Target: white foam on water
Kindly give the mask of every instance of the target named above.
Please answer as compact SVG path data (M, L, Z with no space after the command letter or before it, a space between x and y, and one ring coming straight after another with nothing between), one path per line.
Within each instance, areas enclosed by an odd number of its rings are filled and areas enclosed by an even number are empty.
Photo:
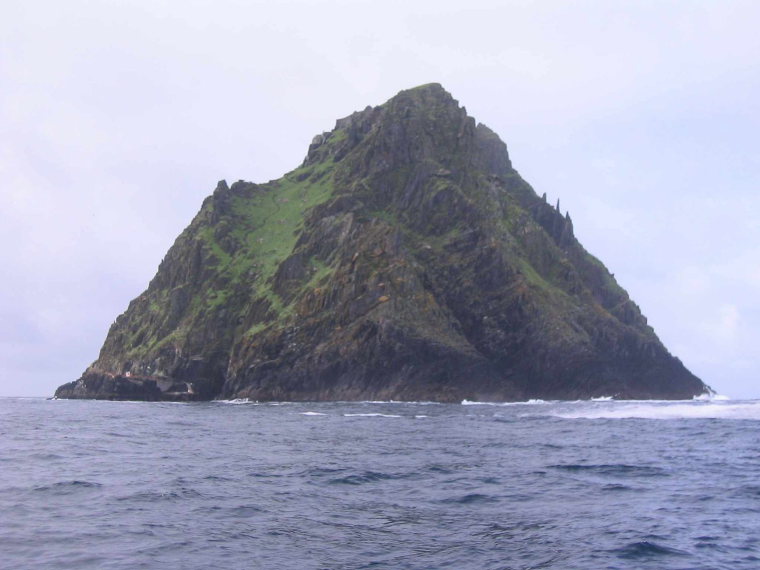
M234 398L236 399L222 400L213 400L214 403L232 405L241 405L272 406L278 406L291 405L293 402L284 401L280 402L273 402L267 401L261 402L257 400L253 400L248 398Z
M389 414L375 413L346 413L342 415L345 417L376 417L395 418L399 418L403 416L398 415Z
M416 419L420 419L427 418L430 416L424 415L415 415L414 418Z
M88 402L94 405L104 405L115 406L128 404L129 405L162 405L166 404L179 405L188 405L190 402L162 401L134 400L109 400L99 399L87 400L75 398L70 399L66 398L47 398L46 401L73 402ZM15 397L10 397L7 399L22 399Z
M0 400L4 399L21 400L54 400L59 399L54 396L53 397L37 396L0 396Z
M584 406L577 409L560 409L550 415L566 419L649 419L662 420L685 419L717 419L740 420L760 420L760 401L701 400L668 402L658 401L614 402L604 403L600 405Z
M598 396L600 397L591 398L591 401L597 402L606 401L611 401L615 398L612 396Z
M172 402L160 402L141 400L92 400L92 402L96 402L98 404L112 405L133 404L145 404L168 403ZM70 399L69 401L82 401L77 399Z
M235 398L237 399L223 400L215 400L215 403L233 405L250 404L254 404L258 403L247 398Z
M556 403L556 401L547 401L540 399L531 399L526 401L510 402L488 402L472 401L465 399L460 403L464 406L508 406L541 405L545 404Z
M308 411L306 412L301 412L300 415L311 416L325 416L328 414L317 412Z
M410 401L390 400L386 401L380 400L365 400L358 403L365 404L383 404L406 405L441 405L441 402L427 401ZM342 403L357 403L352 401L339 402Z
M693 397L693 401L727 401L731 399L729 396L713 393L704 393Z

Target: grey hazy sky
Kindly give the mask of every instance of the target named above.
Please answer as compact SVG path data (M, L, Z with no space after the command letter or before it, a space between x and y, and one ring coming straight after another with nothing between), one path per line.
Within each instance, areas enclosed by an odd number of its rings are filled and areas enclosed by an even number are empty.
M641 308L668 348L717 391L735 397L760 397L760 147L760 1L448 1L163 1L5 0L0 11L0 264L0 395L51 395L57 385L76 378L96 357L111 321L146 287L165 252L220 179L267 181L299 165L314 134L333 128L335 119L383 102L402 89L433 81L441 82L475 118L493 128L508 145L514 165L536 190L570 211L580 242L607 265Z

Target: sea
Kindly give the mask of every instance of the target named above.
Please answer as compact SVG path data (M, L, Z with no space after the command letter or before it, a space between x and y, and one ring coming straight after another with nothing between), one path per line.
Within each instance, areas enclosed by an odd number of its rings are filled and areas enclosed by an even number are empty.
M87 569L391 569L760 569L760 401L729 400L528 402L507 404L362 402L338 403L262 403L239 401L181 404L0 398L0 568Z

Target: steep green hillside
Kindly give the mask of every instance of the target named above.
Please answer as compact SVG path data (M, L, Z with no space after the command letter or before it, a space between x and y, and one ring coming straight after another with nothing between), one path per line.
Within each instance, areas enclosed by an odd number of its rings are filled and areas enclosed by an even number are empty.
M316 136L301 167L266 185L221 182L167 254L151 284L113 324L97 361L78 380L58 388L58 397L169 399L251 398L261 400L325 400L378 399L457 401L535 398L582 398L605 395L627 398L683 398L708 389L666 351L634 303L599 261L587 253L574 237L572 220L535 193L511 166L505 144L485 126L476 123L439 84L429 84L400 93L385 104L340 119L332 131Z

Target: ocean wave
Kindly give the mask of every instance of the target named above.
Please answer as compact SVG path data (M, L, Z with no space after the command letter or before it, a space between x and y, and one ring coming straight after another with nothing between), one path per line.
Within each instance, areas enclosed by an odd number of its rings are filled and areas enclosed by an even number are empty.
M398 476L382 472L370 471L366 471L358 474L352 474L342 477L330 479L327 483L333 485L357 485L398 478Z
M343 416L346 417L376 417L395 418L399 418L403 416L393 414L371 413L344 413Z
M575 409L560 409L552 412L552 416L567 419L651 419L662 420L687 419L760 420L760 401L704 400L670 402L658 401L610 402L611 405L575 407Z
M222 400L213 400L213 403L228 405L246 405L269 406L277 406L290 405L294 402L284 401L263 401L254 400L247 398L234 398L236 399Z
M645 541L634 542L612 551L611 552L624 559L632 559L655 558L665 556L688 556L687 552L660 544L654 541L644 540Z
M555 403L558 401L550 401L539 399L530 399L526 401L508 402L488 402L472 401L465 399L460 404L464 406L509 406L532 405L541 405Z
M413 401L391 400L364 400L357 403L364 404L382 404L405 405L444 405L440 402L430 401ZM341 401L337 403L349 404L356 403L352 401Z
M470 493L460 496L443 499L439 502L443 503L469 505L470 504L498 502L498 497L491 495L480 493Z
M758 460L757 422L716 419L675 421L561 419L553 414L637 417L685 416L753 417L760 409L760 401L582 401L464 407L458 403L436 406L316 402L234 409L213 403L188 407L116 406L84 401L65 406L45 402L21 404L0 400L0 413L5 431L0 506L4 566L17 568L84 566L125 570L134 566L204 568L250 566L253 559L263 568L298 567L307 559L319 567L415 567L477 570L510 564L514 567L636 570L646 568L722 568L758 570L756 537L760 535L760 468ZM326 413L326 418L298 416L305 412ZM109 433L133 434L129 438L105 436Z
M668 476L669 474L663 468L644 465L622 464L558 464L549 466L550 468L561 471L579 473L587 473L597 475L612 477L631 477L631 478Z
M101 483L82 480L68 480L35 487L34 490L40 492L51 492L60 495L68 494L83 490L97 489L103 487Z
M693 397L693 401L727 401L731 400L730 396L713 393L704 393Z

